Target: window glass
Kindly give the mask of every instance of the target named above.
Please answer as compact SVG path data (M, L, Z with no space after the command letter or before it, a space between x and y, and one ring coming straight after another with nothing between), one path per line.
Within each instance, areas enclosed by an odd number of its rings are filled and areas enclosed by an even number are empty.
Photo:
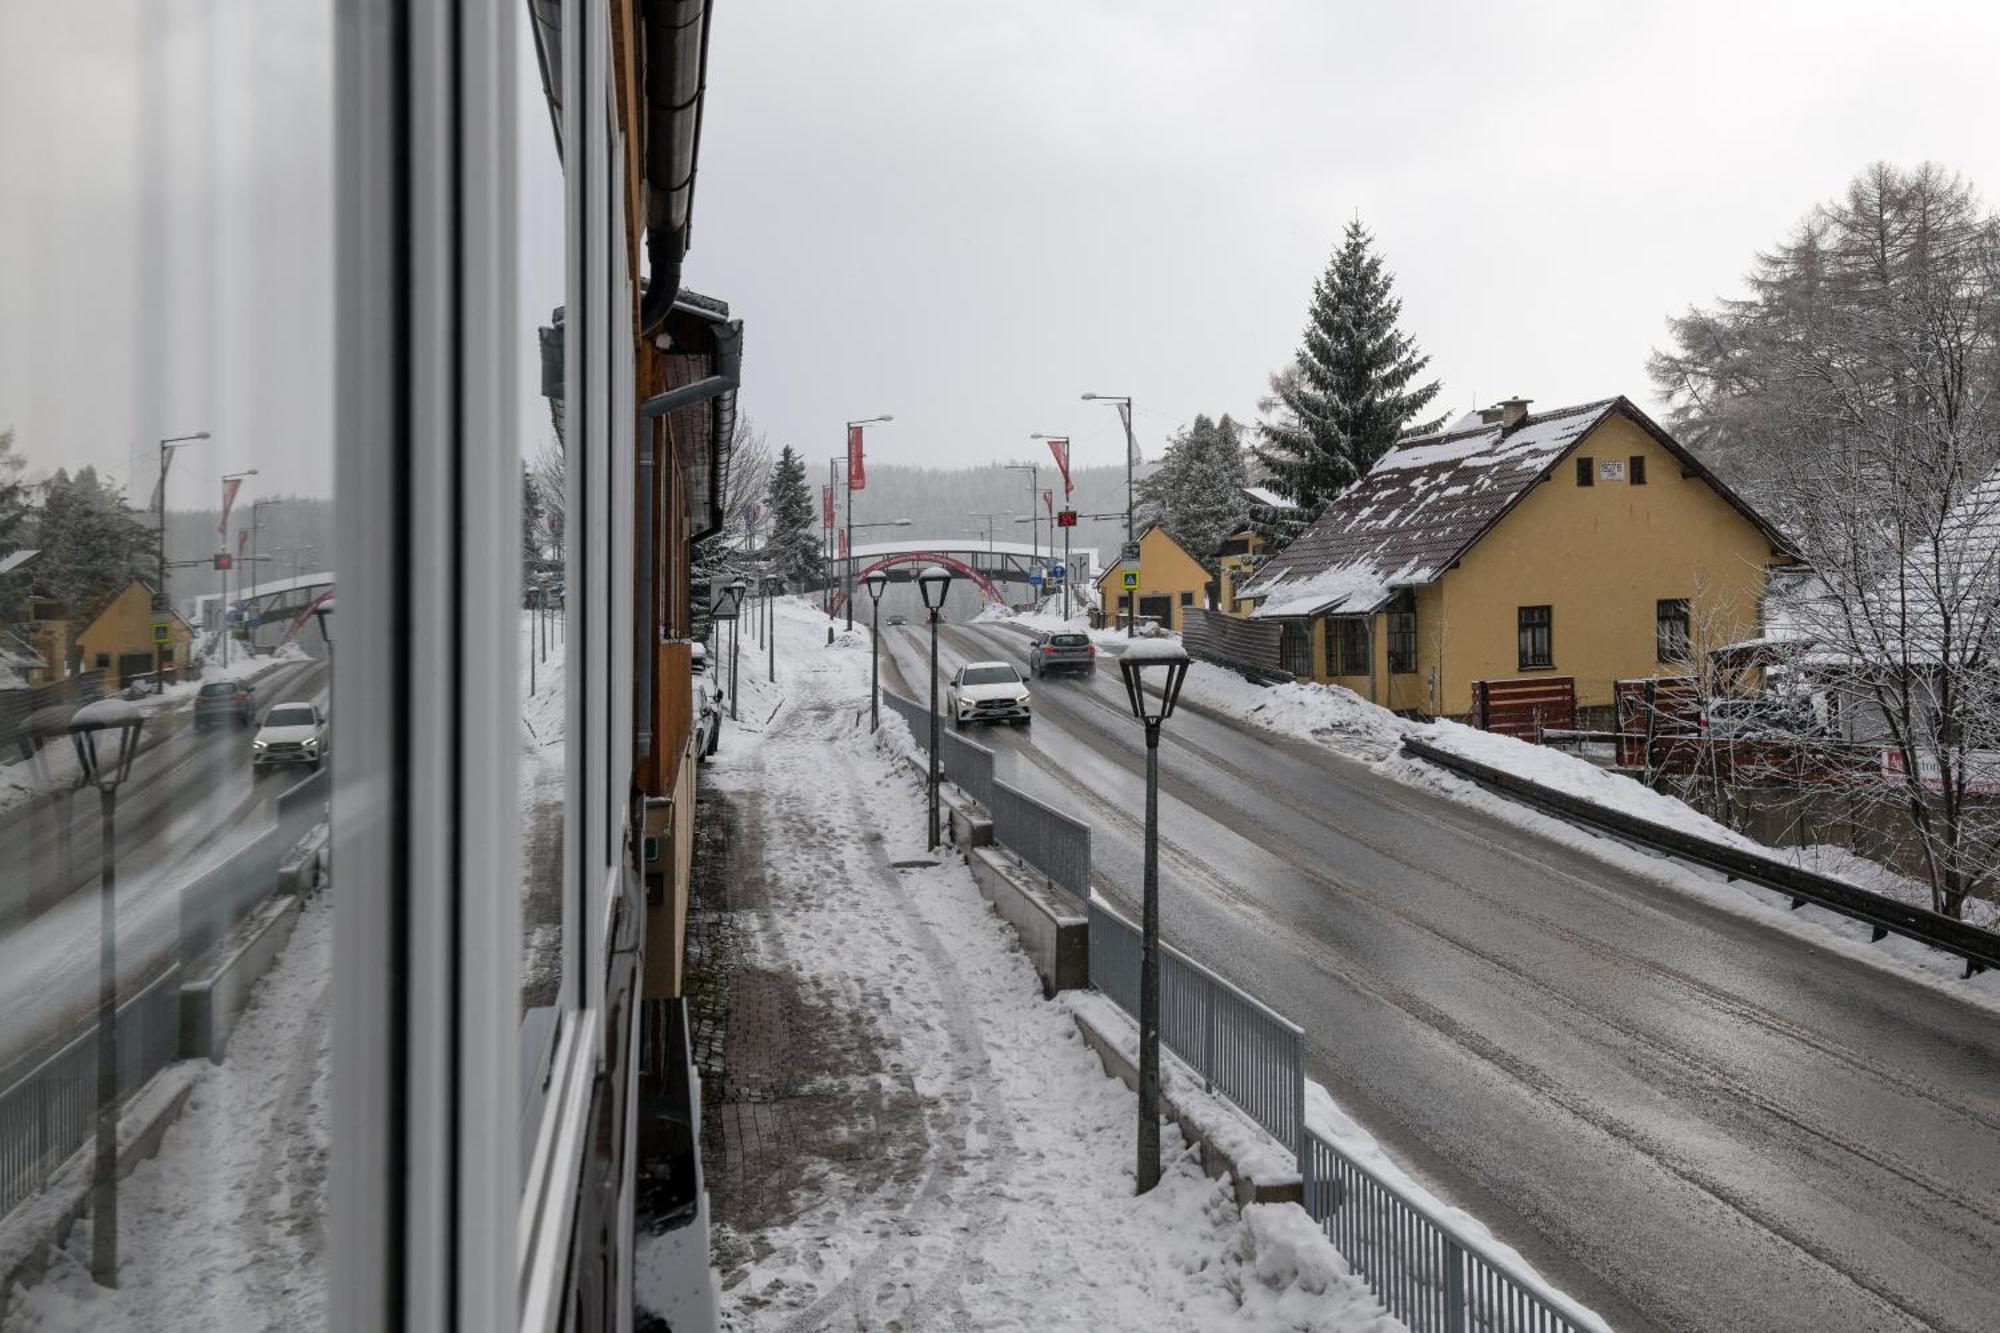
M1398 674L1414 673L1417 669L1417 638L1416 617L1414 611L1393 611L1386 616L1388 639L1389 671Z
M1663 599L1656 604L1656 656L1660 662L1677 662L1687 659L1690 636L1689 607L1687 599Z
M1018 683L1020 678L1011 666L994 665L992 666L968 667L963 671L962 684L971 686L984 685Z
M1576 484L1580 487L1589 487L1595 484L1595 468L1594 459L1589 457L1578 457L1575 464L1576 474Z
M545 1072L554 1052L570 971L566 942L574 884L570 797L575 759L568 741L574 680L567 668L571 648L567 622L571 536L567 520L573 485L564 387L569 357L581 354L565 316L566 202L563 165L540 71L529 5L520 6L513 124L516 189L516 321L512 336L514 378L510 401L520 483L520 525L517 686L520 694L518 801L521 938L520 983L524 1135L531 1142L538 1126Z
M340 718L336 573L342 566L334 477L333 23L330 3L10 6L0 103L7 177L0 199L0 785L0 1227L54 1241L45 1269L7 1293L7 1329L322 1328L326 1323L331 1003L335 967L328 795L342 756L308 735L264 741L270 729ZM100 1112L152 1145L151 1160L94 1192ZM241 1006L202 1002L231 986Z
M1643 456L1630 456L1629 463L1628 482L1633 485L1642 485L1646 483L1646 472L1645 468L1646 460Z
M1548 667L1552 665L1552 609L1548 606L1527 606L1518 609L1519 668L1524 669Z

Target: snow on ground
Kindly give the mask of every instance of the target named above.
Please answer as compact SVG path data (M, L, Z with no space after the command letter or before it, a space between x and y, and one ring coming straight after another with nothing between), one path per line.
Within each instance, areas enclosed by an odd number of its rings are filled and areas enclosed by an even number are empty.
M566 644L553 620L547 621L535 610L520 611L518 636L521 731L518 806L522 842L520 858L523 944L523 1004L529 1008L553 1003L560 984L562 960L563 823L566 795Z
M97 1287L89 1275L90 1221L75 1225L44 1279L33 1288L17 1288L1 1333L176 1333L184 1331L320 1328L325 1325L325 1235L329 1127L328 1058L332 908L323 892L307 902L284 951L257 988L229 1043L224 1064L199 1064L189 1102L155 1157L138 1165L120 1187L120 1282L116 1291Z
M1398 717L1340 686L1295 683L1261 686L1211 663L1196 662L1184 682L1182 701L1294 738L1324 745L1394 779L1462 802L1665 886L1849 955L1931 983L1987 1007L2000 1008L2000 973L1988 972L1963 981L1961 960L1897 936L1872 944L1868 926L1813 906L1790 910L1790 898L1749 884L1731 884L1712 872L1633 849L1522 805L1400 751L1402 738L1412 736L1527 779L1687 833L1777 857L1928 909L1931 900L1926 886L1838 848L1771 848L1734 831L1671 796L1562 751L1444 721L1423 724ZM1973 903L1967 920L2000 929L2000 912L1992 903Z
M728 726L708 779L761 804L768 899L742 967L788 969L849 1019L866 1024L882 1062L844 1079L876 1097L915 1093L927 1128L919 1167L911 1177L885 1177L879 1162L828 1156L802 1182L788 1211L752 1236L718 1237L720 1251L760 1256L722 1275L724 1328L805 1330L819 1327L1126 1330L1392 1330L1398 1328L1296 1205L1237 1207L1170 1125L1163 1134L1170 1164L1160 1187L1142 1199L1132 1196L1135 1104L1124 1085L1105 1075L1063 1006L1047 1002L1011 931L982 900L961 862L896 869L893 861L923 861L921 788L853 718L865 712L869 657L865 633L842 634L828 647L823 616L792 600L779 610L782 704L762 682L743 682L744 725ZM645 1304L661 1303L668 1261L642 1241L638 1292ZM883 716L892 738L904 731L894 713ZM866 1133L860 1126L827 1126L826 1134Z

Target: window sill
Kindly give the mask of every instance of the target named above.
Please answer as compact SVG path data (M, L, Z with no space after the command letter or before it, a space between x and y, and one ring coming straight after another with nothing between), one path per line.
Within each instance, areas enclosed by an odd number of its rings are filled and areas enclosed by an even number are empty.
M1557 669L1553 663L1533 665L1517 665L1517 672L1552 672Z

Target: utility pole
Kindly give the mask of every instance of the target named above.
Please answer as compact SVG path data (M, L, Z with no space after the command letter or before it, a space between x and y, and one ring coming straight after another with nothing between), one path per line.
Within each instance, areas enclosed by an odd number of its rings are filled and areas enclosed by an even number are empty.
M1128 396L1115 396L1086 393L1081 396L1086 401L1107 401L1115 406L1120 416L1126 438L1127 473L1126 550L1131 551L1134 567L1138 566L1134 520L1135 504L1135 472L1137 452L1132 425L1133 400ZM1136 611L1139 594L1136 588L1127 596L1127 621L1128 639L1135 635Z
M156 613L164 613L170 609L167 578L168 567L165 554L165 528L166 486L169 468L175 450L197 441L211 439L209 431L201 431L186 435L162 438L158 442L160 469L155 495L155 504L157 516L156 551L158 584L155 595L153 608Z

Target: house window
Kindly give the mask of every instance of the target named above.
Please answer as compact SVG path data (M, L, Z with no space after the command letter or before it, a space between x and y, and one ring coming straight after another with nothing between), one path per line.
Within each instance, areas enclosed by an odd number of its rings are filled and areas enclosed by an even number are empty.
M1311 638L1308 621L1286 620L1282 622L1280 648L1282 669L1288 674L1298 677L1311 677Z
M1417 639L1416 616L1414 608L1407 605L1400 609L1394 609L1387 613L1388 667L1391 674L1409 674L1417 672Z
M1370 674L1371 666L1369 660L1367 622L1359 618L1347 617L1330 621L1329 650L1329 666L1333 675L1361 676Z
M1195 594L1191 591L1184 591L1180 593L1180 605L1184 607L1189 607L1194 605L1195 599Z
M1642 485L1646 484L1645 456L1631 456L1629 460L1628 481L1630 485Z
M96 670L101 671L105 671L109 669L111 664L111 659L109 654L105 653L100 653L95 655L95 662Z
M1552 642L1552 607L1545 605L1520 607L1518 611L1518 665L1521 670L1548 668L1553 665Z
M1590 457L1577 457L1576 462L1576 484L1580 487L1589 487L1595 485L1595 472L1594 459Z
M1690 628L1689 605L1687 599L1661 599L1656 604L1656 659L1663 663L1686 661L1690 642Z

